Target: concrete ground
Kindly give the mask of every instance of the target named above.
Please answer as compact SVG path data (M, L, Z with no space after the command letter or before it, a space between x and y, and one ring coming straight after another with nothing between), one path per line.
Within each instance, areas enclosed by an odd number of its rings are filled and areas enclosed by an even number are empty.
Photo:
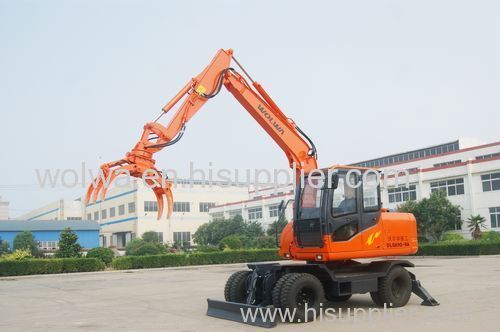
M244 264L234 264L205 267L196 267L59 275L0 278L0 331L207 331L257 331L262 329L206 316L206 297L222 299L224 282L232 272L244 268ZM346 314L347 308L363 308L367 311L372 305L369 295L356 295L341 307L344 311L341 317L335 316L326 320L302 324L279 324L275 331L467 331L475 330L486 331L498 331L500 324L500 255L465 258L411 258L417 267L412 270L441 305L437 307L419 306L420 300L414 294L403 311L386 312L386 317L373 312L371 319L358 311L357 316ZM339 305L331 305L338 313Z

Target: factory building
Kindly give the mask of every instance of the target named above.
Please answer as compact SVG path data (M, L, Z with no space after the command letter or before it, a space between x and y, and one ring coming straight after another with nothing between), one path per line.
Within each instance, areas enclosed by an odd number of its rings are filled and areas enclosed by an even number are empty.
M433 191L440 190L444 191L453 204L461 206L463 222L472 215L481 214L487 221L487 227L492 230L500 231L500 142L485 144L472 139L460 139L455 141L400 153L394 154L351 164L357 166L377 168L389 175L381 182L381 197L383 206L395 211L398 205L409 200L419 200L429 196ZM210 209L211 220L223 217L227 218L240 213L245 220L253 220L260 221L265 227L277 218L276 208L282 199L293 199L293 188L290 186L277 193L263 191L259 194L251 193L251 197L247 200L231 202L215 206ZM465 235L469 235L464 225L459 231ZM396 171L399 175L397 186L393 175ZM291 209L287 209L287 220L291 218Z
M172 190L174 198L173 212L170 220L166 220L166 211L158 221L157 217L158 207L155 195L142 181L133 181L128 185L111 188L108 192L105 200L83 206L83 215L85 219L97 221L101 227L100 244L105 247L113 246L121 249L132 239L139 236L148 231L153 231L157 232L161 241L169 243L193 243L193 235L199 226L209 221L209 209L214 206L229 201L238 201L248 197L248 187L242 184L235 183L231 184L221 183L216 184L194 180L178 180Z
M0 195L0 220L4 220L9 219L9 207L10 203L7 201L2 200L2 198Z
M352 164L359 166L376 167L388 174L394 171L406 171L408 175L400 173L397 186L393 177L386 177L386 182L382 192L382 200L385 206L392 210L405 201L412 200L419 200L429 196L433 191L440 190L444 191L451 202L462 207L462 220L466 220L469 216L478 214L486 218L488 229L500 231L500 142L485 144L480 143L476 140L460 139L455 141L424 148L386 156ZM462 227L462 232L468 235L467 227Z
M244 220L251 221L257 221L261 223L264 229L267 229L273 222L277 221L279 214L279 206L282 200L287 201L294 198L294 191L291 185L283 187L270 187L258 190L251 190L247 199L216 205L210 209L210 219L213 220L225 218L231 218L237 215L242 216ZM290 203L284 214L285 220L291 220L293 216L292 203Z
M74 200L69 200L61 199L50 203L22 215L15 219L33 221L34 220L82 220L82 203L80 198Z
M0 241L8 241L11 250L13 250L14 239L17 234L23 231L30 231L38 243L39 249L43 251L54 251L58 249L58 245L60 234L64 229L69 227L78 237L78 242L83 249L91 249L99 246L99 226L96 222L90 221L66 221L44 220L0 220Z

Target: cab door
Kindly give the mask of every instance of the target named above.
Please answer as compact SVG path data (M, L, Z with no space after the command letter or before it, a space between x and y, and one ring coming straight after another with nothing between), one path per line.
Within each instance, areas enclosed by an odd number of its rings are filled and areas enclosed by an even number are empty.
M334 252L341 252L352 251L362 245L362 239L359 235L360 226L362 221L361 215L362 207L360 179L359 175L355 173L349 173L343 169L338 171L339 181L336 189L331 189L328 198L329 202L325 202L327 207L325 212L328 226L328 233L331 237L331 250Z

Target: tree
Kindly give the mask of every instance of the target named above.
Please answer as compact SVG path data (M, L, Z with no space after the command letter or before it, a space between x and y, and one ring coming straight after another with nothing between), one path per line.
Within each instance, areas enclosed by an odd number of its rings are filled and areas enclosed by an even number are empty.
M24 231L19 233L15 236L13 245L14 251L17 250L29 250L31 254L31 255L35 256L38 252L38 244L33 235L30 231Z
M277 220L270 224L268 229L267 230L267 235L275 237L276 235L276 231L278 234L278 238L280 237L283 230L287 224L288 222L286 219L282 218L281 220Z
M425 198L418 202L410 201L402 204L398 207L398 211L413 213L417 221L418 232L422 236L429 237L436 241L440 240L445 232L454 229L460 228L462 222L461 217L461 207L457 205L453 205L448 199L445 192L438 190L431 194L430 198Z
M261 224L257 221L253 221L251 222L247 222L244 229L244 236L251 237L249 238L254 238L259 237L264 235L264 231Z
M81 256L80 252L81 248L80 244L78 242L78 236L70 229L72 228L67 227L61 232L58 244L59 248L55 254L56 257L60 258L64 258L79 257Z
M480 215L479 214L477 215L472 215L467 219L467 223L473 239L476 240L480 238L482 234L482 233L481 229L485 229L486 227L485 223L486 219Z
M219 248L222 250L227 249L241 249L242 247L242 242L238 236L236 235L229 235L221 240L219 244Z
M218 219L200 226L194 235L194 239L197 244L204 245L218 245L221 240L225 237L231 235L237 234L238 235L243 235L245 228L245 223L240 215L238 215L231 219Z
M148 231L144 233L143 232L142 239L146 242L157 243L161 243L159 233L154 231Z
M9 241L5 240L4 240L0 242L2 243L1 244L2 250L1 249L2 255L5 255L9 253L10 251L10 246Z
M97 258L104 262L108 266L112 261L114 257L114 253L112 249L108 248L100 247L95 247L97 248L93 248L87 252L86 258Z

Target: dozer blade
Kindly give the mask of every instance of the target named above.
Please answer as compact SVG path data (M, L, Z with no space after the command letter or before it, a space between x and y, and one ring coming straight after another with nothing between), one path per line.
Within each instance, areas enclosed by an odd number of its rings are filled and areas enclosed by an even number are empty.
M274 313L275 307L264 307L240 303L231 302L207 299L208 304L207 315L213 317L224 319L255 326L267 328L271 328L275 327L277 323ZM265 312L269 310L269 313Z

